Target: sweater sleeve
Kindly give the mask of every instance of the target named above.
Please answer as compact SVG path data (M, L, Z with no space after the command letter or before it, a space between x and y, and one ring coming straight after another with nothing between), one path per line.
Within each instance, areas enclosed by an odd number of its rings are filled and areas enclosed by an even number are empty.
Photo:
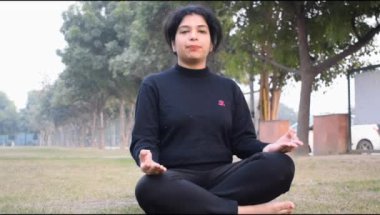
M231 142L232 144L232 150L235 155L242 159L246 158L258 152L262 152L263 148L268 144L260 141L257 138L255 130L247 103L241 90L239 86L235 82L234 87L234 108L233 113Z
M159 159L159 152L158 148L159 138L159 128L158 105L158 93L155 89L152 83L152 79L144 79L140 87L139 92L137 98L135 110L135 122L132 134L130 149L131 154L139 167L140 164L139 157L140 150L145 149L149 149L152 153L152 159L157 163Z

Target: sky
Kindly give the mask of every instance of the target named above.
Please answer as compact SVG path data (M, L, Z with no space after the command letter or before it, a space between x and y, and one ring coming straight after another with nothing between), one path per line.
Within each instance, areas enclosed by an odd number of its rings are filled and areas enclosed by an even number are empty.
M8 2L0 1L0 24L1 28L0 39L0 91L4 92L9 99L13 101L18 109L24 108L26 104L28 91L33 90L39 90L45 85L53 82L64 69L64 65L61 61L60 57L56 54L56 49L63 49L66 45L63 35L60 30L63 23L62 12L67 10L69 5L73 4L76 2L46 1L24 1L26 2L16 1Z
M53 83L64 69L64 65L61 61L60 57L56 55L56 49L63 49L66 45L63 35L60 31L63 22L62 13L68 9L69 5L75 4L75 1L23 1L0 1L0 24L1 28L0 39L0 91L4 92L15 104L18 110L25 107L27 100L27 93L32 90L40 90L44 85ZM335 79L332 86L323 88L317 92L313 92L311 96L311 115L335 113L347 113L347 81L345 76ZM300 83L290 82L284 89L281 98L281 102L296 111L298 110L300 87ZM369 60L374 63L380 63L380 57ZM380 39L377 35L377 44L380 45ZM247 92L247 88L242 87L243 92ZM354 86L352 86L352 93L354 97Z

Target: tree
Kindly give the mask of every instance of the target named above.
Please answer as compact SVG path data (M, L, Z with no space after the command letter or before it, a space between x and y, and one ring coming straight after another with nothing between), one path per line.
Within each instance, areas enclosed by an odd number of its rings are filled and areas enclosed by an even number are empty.
M124 110L126 104L129 113L127 122L129 122L127 130L131 132L133 119L132 115L138 88L143 78L148 74L158 72L170 66L173 61L173 55L165 43L162 28L163 18L162 14L167 14L174 5L172 2L125 2L126 4L120 3L114 12L116 18L125 24L119 22L115 27L117 34L126 41L123 52L117 55L110 60L110 66L112 74L115 79L116 90L114 93L121 101L120 106L120 110ZM122 137L122 145L125 146L130 139L130 132L128 136ZM120 111L121 119L126 118L123 115L124 111ZM121 129L124 130L124 125L121 125ZM130 18L126 17L128 13ZM125 120L121 120L123 123Z
M357 60L351 61L355 53L360 55L368 53L371 48L373 38L380 30L380 24L378 20L380 13L380 2L346 2L342 3L334 2L327 2L323 4L317 4L294 2L288 5L291 7L290 12L295 12L295 25L299 45L298 50L300 62L299 68L301 77L301 93L299 107L298 124L299 136L301 140L307 143L308 137L308 129L310 110L310 96L312 89L312 85L317 75L325 79L329 80L329 76L336 76L333 69L338 72L343 72L342 67L357 62ZM372 27L365 18L376 17L377 23ZM305 154L309 152L308 148L303 147L298 153ZM321 41L319 37L325 38ZM322 16L317 14L322 12ZM321 49L325 46L328 48ZM351 59L347 57L351 55Z
M298 149L297 154L305 154L309 153L308 138L308 129L310 110L310 96L313 89L317 89L320 84L329 84L338 75L344 73L347 68L363 64L357 59L361 55L368 54L373 50L372 39L380 30L379 18L380 10L380 3L371 1L361 2L343 1L345 2L327 1L273 2L261 2L239 3L232 3L237 21L235 30L244 32L242 40L251 42L246 46L252 48L249 52L251 56L267 63L285 73L301 81L301 87L298 117L298 136L306 144ZM261 20L256 14L265 13L272 15ZM267 41L272 43L263 43L261 32L266 32ZM275 27L265 30L267 25L273 25ZM368 18L374 18L374 23L369 23Z
M24 109L20 110L20 114L23 125L25 130L33 131L39 134L39 145L44 145L48 146L52 145L52 137L54 133L54 124L51 118L50 109L50 104L51 92L53 92L48 89L52 86L48 85L41 90L33 90L28 92L28 95L26 107Z
M131 37L131 32L132 23L135 19L136 13L135 9L136 7L136 2L120 2L115 4L113 9L110 13L109 20L109 25L112 25L116 36L113 41L108 42L106 45L108 54L110 52L109 64L109 68L112 84L110 91L111 95L115 96L119 101L120 137L120 148L125 149L128 142L127 137L126 120L126 104L129 104L136 93L136 86L135 81L126 75L122 65L124 59L120 59L120 55L129 48Z
M17 129L18 116L15 104L10 100L8 98L6 94L0 91L0 134L5 134L13 136L16 133Z
M64 81L67 88L71 88L75 94L74 101L83 101L89 103L92 108L93 122L92 127L93 145L97 145L96 124L99 116L100 127L99 148L104 148L104 120L103 109L110 94L110 89L112 86L112 78L109 66L109 59L118 53L111 47L116 38L116 33L113 28L115 26L110 23L109 17L116 4L112 2L83 2L80 7L76 5L70 6L69 10L63 13L64 22L61 31L64 35L68 45L63 51L58 50L57 54L62 57L62 61L67 67L60 77Z
M64 102L56 103L62 110L65 106L73 108L73 104L88 104L91 109L82 113L93 112L92 134L95 134L95 126L100 117L100 135L104 132L103 113L113 116L114 106L119 101L121 148L125 148L129 138L124 131L131 130L133 119L132 114L138 87L144 77L151 73L160 71L170 65L174 56L172 55L164 41L161 23L163 18L162 14L166 14L173 4L168 2L85 2L78 5L73 5L63 14L64 22L61 30L69 46L62 50L58 50L58 54L67 67L60 77L64 84L64 88L57 93ZM127 119L125 114L126 110L129 114ZM103 137L99 137L103 146ZM96 136L94 136L94 144Z
M260 74L260 96L259 103L260 111L259 115L261 120L270 120L277 119L279 107L280 96L282 87L291 76L275 67L253 56L256 50L268 57L279 57L283 53L278 50L285 50L285 48L277 49L273 48L283 46L277 39L280 35L282 38L289 38L288 32L283 32L279 35L274 33L277 27L276 10L273 10L273 2L232 2L229 6L234 12L230 19L234 19L234 24L227 29L228 35L226 39L227 43L225 51L222 55L222 62L224 62L226 70L226 74L236 78L238 81L248 83L252 85L256 74ZM295 58L283 58L287 64L294 65ZM251 101L253 101L253 95L251 95ZM251 107L252 112L255 107Z

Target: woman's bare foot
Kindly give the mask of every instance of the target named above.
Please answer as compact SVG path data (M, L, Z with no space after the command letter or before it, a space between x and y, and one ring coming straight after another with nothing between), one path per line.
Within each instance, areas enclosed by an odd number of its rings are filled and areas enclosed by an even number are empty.
M262 204L252 205L242 206L238 206L238 214L291 214L293 211L295 207L294 203L290 201L284 201L280 202L270 202Z

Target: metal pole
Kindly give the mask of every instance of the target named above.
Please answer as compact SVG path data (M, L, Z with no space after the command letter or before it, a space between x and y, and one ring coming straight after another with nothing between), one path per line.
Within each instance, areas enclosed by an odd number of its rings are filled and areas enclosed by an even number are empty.
M255 113L254 108L255 110L254 101L254 80L253 75L250 74L249 82L250 92L250 109L252 121L255 117Z
M350 82L350 76L351 72L349 71L347 72L347 76L348 94L348 135L347 152L350 153L351 151L352 143L351 143L352 138L351 129L351 99Z

